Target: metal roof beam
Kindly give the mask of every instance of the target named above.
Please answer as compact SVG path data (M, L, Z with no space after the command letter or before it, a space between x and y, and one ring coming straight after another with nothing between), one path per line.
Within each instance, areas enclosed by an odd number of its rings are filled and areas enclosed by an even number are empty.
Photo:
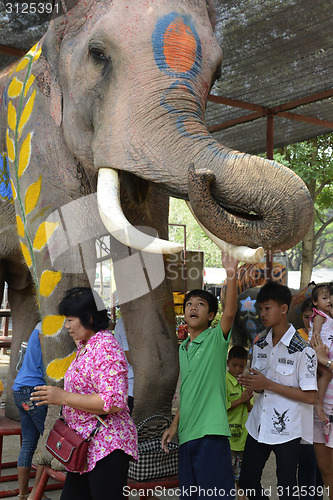
M246 115L224 122L215 125L209 126L208 127L208 131L211 133L234 126L239 124L244 123L255 120L261 117L266 116L262 113L252 113L247 115Z
M208 127L209 132L213 133L239 124L249 122L265 116L275 115L284 118L320 126L331 129L333 128L333 122L310 116L288 112L287 110L296 108L297 107L333 97L333 89L330 89L279 105L271 108L225 97L216 96L212 94L208 95L208 100L211 102L222 104L243 109L255 111L256 112Z
M321 126L332 129L333 127L333 122L331 121L320 119L318 118L305 115L301 115L296 113L286 112L279 112L274 115L293 120L307 123L315 125Z
M285 111L299 107L308 104L323 100L328 98L333 97L333 89L328 89L328 90L320 92L301 98L282 104L271 108L272 113L277 113L281 111Z
M256 111L262 113L268 112L268 108L267 108L263 106L250 103L239 100L229 98L220 96L212 95L214 94L209 94L208 99L208 101L220 104L222 104L230 106L248 110L252 111Z

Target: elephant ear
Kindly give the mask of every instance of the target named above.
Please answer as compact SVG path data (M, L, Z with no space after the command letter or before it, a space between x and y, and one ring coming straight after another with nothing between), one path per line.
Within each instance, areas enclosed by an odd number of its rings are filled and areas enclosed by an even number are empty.
M62 91L58 81L59 42L54 29L50 26L42 41L42 51L40 57L35 63L33 71L39 90L46 96L51 98L51 115L57 126L60 127L62 120Z

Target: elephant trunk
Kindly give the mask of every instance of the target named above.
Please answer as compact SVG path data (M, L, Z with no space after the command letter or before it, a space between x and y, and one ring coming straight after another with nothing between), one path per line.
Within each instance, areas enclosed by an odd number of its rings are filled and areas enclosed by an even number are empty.
M259 157L243 154L236 151L224 150L219 145L215 150L211 160L205 168L200 168L201 163L207 165L207 157L204 162L200 156L196 157L196 162L191 164L188 170L188 193L190 204L195 215L205 228L219 238L235 245L247 245L252 248L261 246L267 249L285 251L299 242L307 232L309 224L313 216L313 203L309 192L303 181L291 170L274 162Z

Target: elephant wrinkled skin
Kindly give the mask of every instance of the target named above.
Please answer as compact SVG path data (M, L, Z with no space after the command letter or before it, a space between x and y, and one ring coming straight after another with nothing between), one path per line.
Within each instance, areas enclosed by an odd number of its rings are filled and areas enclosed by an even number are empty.
M233 244L284 250L298 242L306 232L312 213L312 203L305 185L294 173L276 163L227 149L215 141L207 132L204 115L207 97L221 64L222 52L213 34L213 5L205 0L79 0L69 12L54 19L43 39L16 65L1 76L0 87L2 93L0 139L2 173L0 189L1 216L0 269L1 282L8 281L15 343L10 368L9 387L14 377L18 344L29 336L37 320L39 309L43 323L43 353L48 383L59 384L76 349L63 326L64 318L57 315L57 306L66 289L91 283L95 274L95 237L106 232L97 209L96 192L102 219L115 238L112 253L118 268L116 275L118 293L123 297L121 307L133 357L136 403L134 417L136 421L157 412L169 414L178 374L177 348L170 286L165 277L163 257L142 251L155 239L134 233L129 242L123 235L132 232L127 223L156 230L161 238L167 238L168 195L189 200L197 218L212 234ZM157 240L163 254L180 249ZM8 396L6 414L15 417L15 407ZM98 177L103 194L98 195ZM9 263L16 273L9 273ZM156 267L154 258L160 258Z

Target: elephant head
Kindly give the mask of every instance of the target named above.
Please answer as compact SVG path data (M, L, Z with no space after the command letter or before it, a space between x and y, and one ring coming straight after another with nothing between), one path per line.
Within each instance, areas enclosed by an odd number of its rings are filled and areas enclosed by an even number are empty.
M304 183L289 169L270 161L229 150L216 142L207 131L204 116L207 96L220 70L222 52L213 33L211 2L187 0L181 2L157 0L147 2L114 0L80 2L66 14L53 20L42 44L42 55L38 63L40 71L39 83L45 94L50 94L52 111L55 122L62 127L65 140L70 150L92 177L98 176L98 197L102 219L109 231L120 238L126 226L128 235L123 241L131 246L152 251L175 252L180 248L166 243L159 245L130 229L119 208L118 174L128 172L146 183L158 185L170 195L188 200L196 217L210 233L229 243L282 251L296 244L305 234L312 215L312 202Z

